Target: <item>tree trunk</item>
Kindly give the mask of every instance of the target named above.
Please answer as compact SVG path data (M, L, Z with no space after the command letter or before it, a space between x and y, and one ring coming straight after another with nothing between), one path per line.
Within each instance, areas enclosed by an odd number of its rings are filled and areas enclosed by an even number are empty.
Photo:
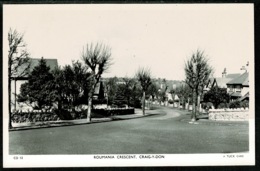
M15 85L15 92L14 101L15 99L14 106L14 111L16 111L16 105L17 101L16 96L17 98L16 89L16 79L14 80L15 82L14 81Z
M145 115L145 91L143 91L143 101L142 99L143 103L142 101L142 107L143 115Z
M182 101L183 107L182 105L183 109L184 111L185 109L185 104L186 106L185 101L184 97L183 97Z
M107 95L107 99L106 97L107 103L107 109L109 104L108 100L109 102L108 93Z
M130 97L127 97L127 104L129 108L130 105Z
M11 109L11 65L9 60L8 73L8 93L9 101L8 105L9 113L9 129L13 128L12 127L11 114L12 114Z
M188 97L188 106L187 104L188 108L187 110L189 111L189 101L190 99Z
M91 115L92 101L92 94L90 91L88 99L88 105L87 118L87 122L90 122L91 120Z
M196 121L196 93L193 89L193 101L192 110L191 121L194 121L192 122Z
M198 92L197 97L197 110L199 114L200 112L200 94Z

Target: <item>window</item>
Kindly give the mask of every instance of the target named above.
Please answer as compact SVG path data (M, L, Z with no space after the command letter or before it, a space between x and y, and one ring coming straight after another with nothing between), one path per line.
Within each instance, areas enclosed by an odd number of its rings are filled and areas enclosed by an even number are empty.
M229 86L228 87L228 92L233 92L234 90L233 86L231 85Z
M236 85L236 90L234 91L238 92L241 92L242 88L240 85Z

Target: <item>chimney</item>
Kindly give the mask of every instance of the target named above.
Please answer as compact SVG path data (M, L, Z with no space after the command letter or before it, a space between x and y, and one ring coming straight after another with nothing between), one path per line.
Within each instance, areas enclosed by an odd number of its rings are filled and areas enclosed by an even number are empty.
M241 74L244 74L242 73L247 72L249 66L249 62L247 62L246 66L242 66L240 70L241 70Z
M224 68L224 71L222 73L222 78L225 78L227 73L226 70L226 68Z

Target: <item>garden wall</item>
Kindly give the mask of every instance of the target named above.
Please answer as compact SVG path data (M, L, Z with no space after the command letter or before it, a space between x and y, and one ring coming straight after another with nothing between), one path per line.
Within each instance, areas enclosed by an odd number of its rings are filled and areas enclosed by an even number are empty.
M245 108L240 108L238 109L210 109L209 112L209 120L214 120L219 121L217 120L228 121L243 121L248 120L249 113L249 109L248 108L244 109Z

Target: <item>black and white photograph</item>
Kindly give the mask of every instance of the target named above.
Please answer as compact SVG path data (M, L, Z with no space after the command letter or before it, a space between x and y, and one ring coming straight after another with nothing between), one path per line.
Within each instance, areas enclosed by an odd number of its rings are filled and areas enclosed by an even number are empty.
M254 4L245 4L25 4L3 4L3 11L3 131L3 167L8 168L53 167L87 167L140 166L234 166L255 165L255 134L254 31Z

